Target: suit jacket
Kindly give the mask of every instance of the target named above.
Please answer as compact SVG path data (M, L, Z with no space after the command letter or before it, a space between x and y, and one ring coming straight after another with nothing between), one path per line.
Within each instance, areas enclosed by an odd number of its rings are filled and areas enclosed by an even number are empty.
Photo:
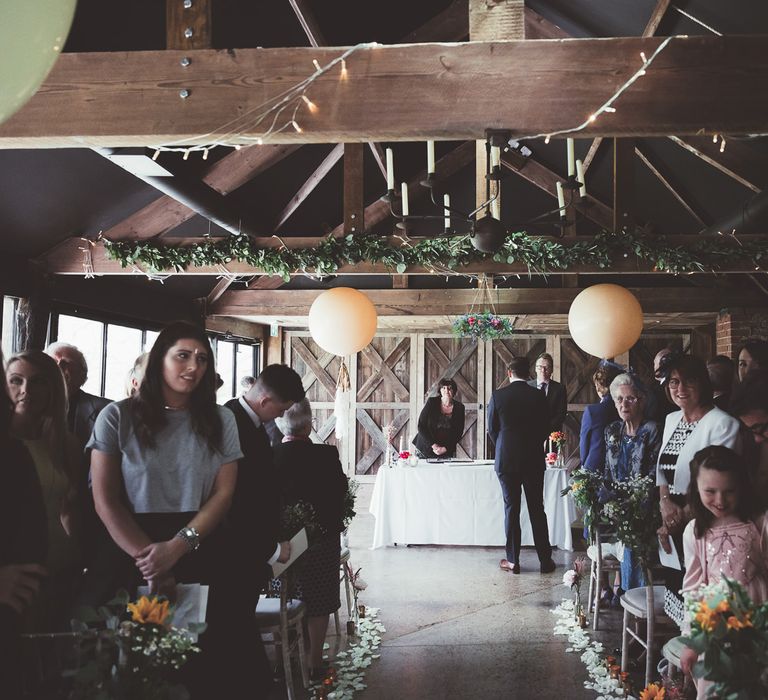
M279 477L274 465L272 449L264 425L257 428L248 414L237 399L232 399L224 405L234 413L238 429L241 447L244 457L238 461L238 476L232 503L227 518L227 523L233 530L233 541L244 547L239 556L241 560L251 559L258 570L259 584L264 585L271 574L267 563L274 553L278 543L281 506Z
M533 470L541 470L545 469L542 446L550 431L550 416L546 398L542 392L523 381L513 381L510 385L493 392L488 407L488 433L495 446L495 468L498 473L517 474L521 476Z
M586 406L582 417L580 433L580 456L582 467L592 472L602 473L605 467L606 446L605 441L605 427L619 419L615 406L609 393L600 402Z
M282 443L274 448L274 458L276 469L280 476L282 496L285 504L290 505L302 501L313 506L320 524L329 535L338 535L343 529L344 502L347 489L347 478L342 469L337 448L333 445L315 444L310 441L296 441Z
M564 385L554 380L549 380L546 397L550 415L550 432L555 431L561 431L567 412L567 397ZM526 382L531 386L538 390L538 381L536 379Z
M90 439L96 419L101 410L112 401L109 399L89 394L79 389L69 400L68 423L70 430L77 439L79 448L82 450Z
M412 442L425 457L432 458L437 457L432 450L432 445L436 443L435 433L440 414L441 397L429 397L418 419L418 431ZM454 400L450 424L450 438L443 446L447 448L446 456L455 456L457 443L463 435L465 420L465 408L462 403Z

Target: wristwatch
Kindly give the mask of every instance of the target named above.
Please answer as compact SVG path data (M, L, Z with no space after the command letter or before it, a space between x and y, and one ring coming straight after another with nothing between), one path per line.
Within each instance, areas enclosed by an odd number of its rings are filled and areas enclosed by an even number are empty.
M193 527L184 527L175 535L185 541L191 552L198 549L200 545L198 531Z

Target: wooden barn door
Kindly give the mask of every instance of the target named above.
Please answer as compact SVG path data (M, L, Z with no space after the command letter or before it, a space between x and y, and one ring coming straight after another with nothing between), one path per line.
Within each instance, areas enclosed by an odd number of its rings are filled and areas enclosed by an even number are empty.
M356 355L355 375L353 381L354 396L353 411L355 418L354 449L354 474L359 475L374 475L384 460L386 443L381 429L388 424L394 425L396 432L393 443L397 448L401 442L406 450L415 429L415 405L412 384L415 378L415 356L412 351L415 335L394 335L382 333L377 335L368 347Z
M448 378L455 381L458 389L456 398L465 405L465 420L464 433L457 447L457 457L476 459L482 457L483 436L485 431L484 420L479 420L485 404L484 386L481 379L484 372L485 356L477 350L484 345L469 339L447 336L419 335L418 340L418 364L420 375L419 385L421 389L417 409L421 411L428 397L438 395L438 385L441 378ZM411 437L415 436L416 422L414 426Z
M301 376L306 395L310 401L313 413L313 423L312 440L318 442L336 445L334 407L336 384L341 359L337 356L322 350L312 339L308 332L292 332L286 333L286 363ZM344 464L344 454L340 455Z
M524 356L529 359L532 373L537 356L546 351L546 336L540 335L519 335L484 343L487 357L484 381L486 388L486 407L493 391L507 385L508 381L507 369L513 356ZM493 458L494 454L493 444L485 434L487 458ZM485 414L482 419L485 423Z

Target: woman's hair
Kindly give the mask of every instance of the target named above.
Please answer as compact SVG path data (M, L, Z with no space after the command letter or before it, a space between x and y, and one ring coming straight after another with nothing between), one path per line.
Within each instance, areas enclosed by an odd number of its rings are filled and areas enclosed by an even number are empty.
M764 339L756 337L752 337L744 339L735 356L737 362L742 350L746 350L752 358L755 363L761 368L768 368L768 341Z
M607 393L614 379L618 376L623 373L622 369L613 365L605 364L601 364L595 371L592 376L593 383L605 393Z
M72 453L68 446L67 436L68 432L67 418L68 406L66 384L62 372L54 359L40 350L28 350L14 354L9 358L7 366L9 370L15 362L25 361L38 370L48 389L48 400L40 419L40 435L44 442L47 451L55 468L66 476L71 484L75 483L77 465L70 463L69 455Z
M695 384L698 389L702 406L711 407L713 403L713 389L705 361L690 355L680 355L673 358L666 367L668 371L665 391L668 399L673 403L669 386L669 379L675 370L683 382Z
M640 398L647 399L647 390L640 380L634 375L627 373L621 373L614 378L610 384L610 390L611 398L615 401L618 394L618 388L622 386L630 386Z
M217 451L221 448L222 434L222 424L216 403L215 384L215 362L209 341L203 329L190 323L181 321L171 324L161 331L149 353L144 376L138 391L131 399L131 407L137 436L141 444L154 447L156 435L166 424L163 369L167 352L181 339L191 339L200 342L208 355L208 362L201 381L191 394L189 408L194 431L206 440L211 451Z
M449 378L444 377L439 380L438 386L438 394L440 393L440 389L444 386L450 387L452 390L455 397L458 390L457 384L454 380Z
M741 521L746 522L754 518L757 513L758 509L754 496L754 486L744 459L731 449L721 445L711 445L697 452L690 464L691 475L688 493L688 502L695 521L695 534L697 538L703 537L710 528L715 517L704 505L699 492L697 480L702 469L710 469L723 473L729 473L733 475L736 481L737 499L735 511Z
M275 419L276 424L281 433L286 436L298 436L307 434L311 431L312 425L312 417L310 401L306 398L304 398L293 404L282 416Z

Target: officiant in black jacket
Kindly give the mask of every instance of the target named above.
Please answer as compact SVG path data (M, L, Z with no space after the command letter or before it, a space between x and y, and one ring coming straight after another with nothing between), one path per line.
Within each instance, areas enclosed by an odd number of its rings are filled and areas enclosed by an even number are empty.
M418 420L418 432L413 441L414 445L424 458L454 457L456 453L456 447L464 433L465 409L462 403L454 399L457 392L457 386L454 380L447 378L442 378L438 385L439 396L428 398Z

